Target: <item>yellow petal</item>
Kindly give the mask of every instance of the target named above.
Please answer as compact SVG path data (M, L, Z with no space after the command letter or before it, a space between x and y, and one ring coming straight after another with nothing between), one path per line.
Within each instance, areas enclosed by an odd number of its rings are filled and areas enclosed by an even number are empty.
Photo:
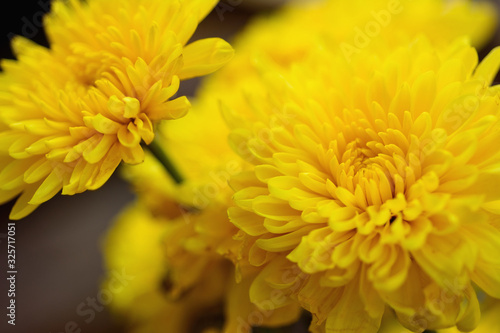
M3 190L12 190L18 186L22 185L24 177L23 175L25 171L29 169L32 164L36 163L37 159L35 158L30 158L32 159L13 160L7 163L0 172L0 188Z
M239 207L249 211L251 211L254 198L255 198L261 195L265 195L269 193L267 189L262 187L254 186L250 186L240 190L234 194L233 199L234 201Z
M37 182L44 178L53 170L54 166L54 162L42 158L38 160L38 161L31 165L29 169L24 172L24 181L29 184Z
M17 159L24 159L30 156L29 152L24 151L35 142L36 142L36 137L30 136L19 136L15 142L11 144L8 151L11 156Z
M129 148L133 148L139 145L141 140L141 138L137 130L137 129L133 123L129 123L127 127L123 126L120 128L117 134L118 139L120 143L121 144L125 147Z
M90 146L83 152L83 156L88 163L94 164L100 161L108 152L110 148L116 141L116 136L112 135L103 135L99 142L94 146Z
M121 100L115 95L114 95L109 98L107 105L107 109L115 116L119 119L123 116L124 102ZM140 80L139 78L136 80Z
M94 178L90 184L88 184L88 189L93 190L100 188L111 176L121 162L121 157L119 145L115 143L115 145L110 148L104 160L100 165L98 174Z
M194 1L187 1L188 5L193 7L197 14L198 23L199 22L200 22L212 11L219 1L217 0L196 0Z
M300 212L290 207L290 206L287 202L273 197L267 196L259 196L253 200L252 207L253 211L257 214L261 216L282 221L286 221L294 219L300 216Z
M496 76L500 67L500 47L497 47L491 51L481 62L477 67L473 75L473 79L485 80L486 85L490 86Z
M68 184L65 184L63 188L62 193L64 195L73 195L77 193L78 193L78 189L80 181L80 179L85 170L85 167L89 164L84 160L86 159L81 158L83 159L79 159L77 163L73 168Z
M114 134L118 132L118 131L123 125L108 118L101 114L96 115L91 117L84 117L85 124L90 127L93 128L100 133L105 134Z
M498 255L500 252L500 231L496 229L488 223L481 223L476 226L474 225L468 225L464 228L467 232L466 236L472 241L480 245L479 250L479 256L473 272L472 273L472 280L482 289L487 293L497 298L500 298L500 259Z
M359 284L357 281L353 281L344 287L344 292L335 306L328 314L328 317L326 321L326 331L333 333L377 333L380 326L383 312L377 309L377 311L371 311L377 317L371 317L367 311L365 311L365 306L359 294Z
M384 314L385 304L373 286L372 282L367 278L366 269L367 265L363 265L360 271L360 295L365 305L365 309L370 316L375 318L380 317Z
M233 48L225 41L219 38L208 38L206 39L198 40L186 46L183 53L184 57L184 65L179 74L180 79L183 80L209 74L219 69L232 59L234 52Z
M411 88L411 111L414 120L423 112L427 112L431 109L435 99L436 95L436 80L435 73L431 71L422 74L416 79Z
M8 190L0 190L0 204L3 204L11 200L17 196L22 192L22 188L14 188L16 189Z
M154 121L170 119L177 119L185 116L188 111L191 107L189 100L184 95L173 100L168 101L152 107L147 110L148 115L151 120Z
M17 220L21 219L25 217L35 210L39 205L34 205L27 203L32 197L34 193L38 187L36 186L30 186L25 190L17 200L8 218L12 220Z
M129 118L134 118L139 114L140 110L140 101L135 98L129 97L125 97L124 99L123 97L124 107L124 114L123 112L124 117Z
M153 125L149 119L146 115L147 114L141 113L139 117L135 119L134 123L136 126L138 130L138 132L142 139L146 144L150 144L153 141L154 137L154 130Z
M307 226L286 234L280 235L276 235L275 237L268 239L259 239L255 242L259 247L267 251L272 252L282 252L291 250L299 244L302 237L307 235L312 230L316 229L316 226Z
M474 330L478 325L480 321L480 308L478 300L475 291L469 284L464 292L464 300L460 303L461 312L458 317L457 323L457 327L459 331L465 332L469 332Z
M135 146L128 147L122 146L120 148L121 153L121 157L125 163L130 164L137 164L143 162L145 157L143 148L139 145L135 145Z
M252 236L256 236L264 234L267 232L262 223L263 218L259 217L254 213L246 211L238 207L230 207L228 210L228 215L231 222L246 233Z
M31 205L38 205L50 199L55 195L62 189L63 185L63 175L62 171L58 168L52 170L52 171L36 191L33 196L28 203Z

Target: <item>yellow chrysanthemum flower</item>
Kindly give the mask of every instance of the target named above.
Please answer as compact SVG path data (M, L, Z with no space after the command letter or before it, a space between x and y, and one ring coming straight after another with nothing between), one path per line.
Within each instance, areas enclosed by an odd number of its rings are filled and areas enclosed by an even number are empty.
M283 290L314 315L312 331L331 331L376 332L386 304L393 308L402 324L413 331L457 326L460 330L471 330L478 324L479 308L471 280L493 297L500 297L500 209L499 174L500 154L491 148L500 137L500 98L498 86L489 87L500 65L500 49L494 50L479 66L477 52L462 39L441 51L436 50L424 37L390 51L385 49L349 61L341 54L319 44L311 57L287 71L270 67L265 72L266 95L246 96L255 112L243 117L239 109L224 111L233 130L229 138L239 154L255 167L232 178L235 207L229 209L230 220L240 229L242 260L262 269L250 289L251 300L257 304L275 289ZM296 269L295 277L284 279L283 271Z
M121 161L134 164L144 161L144 153L141 143L150 144L154 137L154 124L163 119L175 119L185 115L190 105L185 97L174 98L181 80L210 73L224 65L232 56L233 51L227 43L217 38L204 39L187 44L198 23L218 1L185 0L181 1L113 1L95 0L85 1L54 1L51 14L45 19L51 50L30 43L17 37L13 45L19 61L4 61L0 82L0 138L1 142L0 201L5 202L21 194L11 214L12 219L22 218L60 191L68 195L99 188L109 177Z
M274 93L281 90L272 83L274 73L269 74L269 66L275 67L278 72L307 59L318 50L317 44L327 41L341 52L340 43L354 42L357 27L363 27L374 19L372 12L379 14L387 9L388 3L381 1L367 3L331 1L327 1L307 7L291 7L276 15L260 18L238 36L236 43L237 55L230 64L203 85L202 94L213 97L201 100L201 108L204 104L212 108L222 100L224 105L255 119L255 115L249 115L249 109L257 109L257 114L262 115L273 111L270 117L275 124L286 123L295 116L288 111L281 112L282 105L269 95L269 86L262 83L263 77L272 76L266 82L274 88ZM472 3L468 1L457 1L447 2L431 0L416 3L403 2L405 10L391 17L390 29L381 29L380 35L370 39L370 46L365 49L361 48L362 52L382 46L389 46L410 40L423 31L431 32L429 36L435 44L446 45L448 41L458 36L469 35L474 45L483 45L492 33L496 19L490 5ZM306 274L296 266L285 260L282 267L289 267L282 270L281 281L283 278L294 287L288 289L274 284L272 291L268 287L268 283L254 283L252 298L257 304L274 293L283 291L293 294ZM245 283L249 283L252 275L255 263L264 261L266 257L254 244L252 239L244 238L244 250L233 253L237 260L238 274L250 277ZM246 156L251 155L246 148L246 142L243 140L231 143L235 151ZM270 102L264 106L247 97L256 95L260 98L269 98ZM232 127L237 128L242 124L242 120L228 117ZM248 259L249 253L256 257L253 268ZM252 187L254 183L245 181L241 188ZM260 282L268 276L268 271L260 276ZM265 129L260 135L264 138L267 133ZM254 297L257 292L262 294L258 297ZM192 164L197 165L197 159ZM219 133L219 129L212 132ZM336 18L332 23L332 17Z

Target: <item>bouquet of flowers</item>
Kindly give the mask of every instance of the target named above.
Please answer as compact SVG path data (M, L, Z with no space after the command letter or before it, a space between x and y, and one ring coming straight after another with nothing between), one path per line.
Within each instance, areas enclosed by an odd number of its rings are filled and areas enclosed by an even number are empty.
M100 188L118 168L138 198L119 215L108 235L103 257L110 272L103 285L113 289L114 271L124 269L134 277L113 300L109 307L135 333L178 332L300 332L299 321L317 333L496 332L500 330L500 160L500 86L493 84L500 66L500 47L480 60L477 50L485 46L496 28L496 15L491 3L462 0L350 0L326 0L290 4L252 21L235 39L232 46L217 37L190 42L197 25L218 3L213 0L55 0L44 22L50 45L49 49L17 36L11 44L18 60L3 60L0 81L0 203L17 198L9 218L20 220L57 194L71 195ZM183 80L207 75L193 100L177 94Z

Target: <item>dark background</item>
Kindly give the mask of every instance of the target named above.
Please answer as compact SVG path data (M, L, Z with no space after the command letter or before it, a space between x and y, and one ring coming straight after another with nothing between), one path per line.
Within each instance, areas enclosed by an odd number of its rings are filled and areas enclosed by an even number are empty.
M41 333L56 333L65 332L65 326L68 322L75 321L83 333L118 333L122 331L106 310L96 314L95 320L88 324L76 312L76 308L89 297L96 297L103 272L101 248L102 239L113 218L125 205L134 199L128 185L115 174L101 189L72 196L57 196L41 206L31 215L16 223L16 261L18 273L16 283L16 327L6 324L7 288L6 277L7 243L6 237L8 218L12 203L0 206L0 332ZM25 1L4 1L0 14L0 58L12 58L8 38L13 34L24 35L40 44L46 44L46 38L39 23L41 16L48 8L48 0ZM227 11L221 16L214 12L200 25L194 39L217 36L229 40L257 11L242 0L241 5L232 7L232 11ZM198 85L198 80L190 80L181 85L181 94L192 95ZM496 45L500 45L499 34L483 54Z

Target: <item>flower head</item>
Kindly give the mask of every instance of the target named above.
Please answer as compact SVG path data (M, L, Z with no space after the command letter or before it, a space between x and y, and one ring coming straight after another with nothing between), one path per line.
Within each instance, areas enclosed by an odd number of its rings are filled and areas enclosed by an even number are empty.
M208 312L217 307L223 301L225 284L221 283L229 277L229 267L221 261L209 267L210 274L207 274L180 297L172 299L171 286L168 277L172 267L165 263L162 238L165 232L175 227L175 221L153 216L146 206L141 203L135 203L122 212L107 236L104 249L107 273L102 289L112 291L121 290L114 293L110 308L116 316L126 318L127 332L188 332L193 330L196 325L203 325L203 319L210 323Z
M98 89L90 89L96 99L105 98L105 101L96 101L103 107L110 110L102 115L113 121L138 118L147 117L148 121L179 118L187 112L189 105L185 97L169 100L177 91L180 80L208 74L223 66L233 56L232 48L223 40L216 38L203 39L187 44L198 24L215 5L217 1L184 0L180 1L113 1L95 0L86 2L72 0L68 1L55 1L52 7L52 12L45 19L47 34L55 57L63 60L66 64L77 76L80 83ZM89 112L93 115L103 113L90 108ZM140 132L136 129L133 133ZM151 141L146 137L146 142Z
M175 119L185 115L190 105L186 97L175 97L181 80L210 73L224 65L232 56L232 49L225 41L216 38L204 39L187 44L198 23L216 3L215 1L109 1L97 0L85 1L74 0L70 1L55 1L51 12L45 21L51 49L41 47L20 38L14 39L13 46L19 61L4 61L0 84L0 123L2 146L2 158L0 176L0 201L5 202L21 194L11 214L12 219L22 218L60 191L70 195L102 186L121 162L135 164L144 161L144 152L141 143L150 144L153 140L155 123L164 119Z
M342 55L326 46L318 47L311 57L287 70L269 68L266 74L267 95L246 96L255 112L243 117L238 109L225 111L233 130L230 136L233 147L245 147L237 152L255 167L232 178L235 207L229 209L230 220L240 229L242 260L262 269L251 288L251 300L257 303L275 288L284 290L314 315L313 329L337 331L376 332L386 304L393 308L402 324L412 330L435 329L457 325L460 330L471 330L477 325L479 307L471 281L495 297L500 297L499 259L500 241L498 175L500 155L490 148L499 138L500 101L498 87L490 85L500 65L500 49L495 50L478 65L477 52L461 39L445 49L436 49L423 37L397 48L364 55L349 62ZM294 266L298 268L294 279L283 280L282 271Z

